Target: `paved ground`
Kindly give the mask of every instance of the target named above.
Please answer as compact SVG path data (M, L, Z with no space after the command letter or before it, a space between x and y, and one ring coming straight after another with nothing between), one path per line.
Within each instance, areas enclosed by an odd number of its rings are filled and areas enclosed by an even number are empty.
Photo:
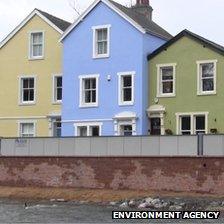
M92 204L86 205L82 205L72 202L34 202L27 201L27 208L23 206L25 201L21 201L9 200L3 199L5 200L0 200L0 223L113 223L111 216L113 210L120 210L120 208L115 206L103 206ZM185 222L181 221L168 220L155 222L146 221L140 222L143 223L204 223L224 223L224 217L216 221L200 221L196 222L190 221ZM115 223L140 223L139 221L134 222L126 221L118 221Z

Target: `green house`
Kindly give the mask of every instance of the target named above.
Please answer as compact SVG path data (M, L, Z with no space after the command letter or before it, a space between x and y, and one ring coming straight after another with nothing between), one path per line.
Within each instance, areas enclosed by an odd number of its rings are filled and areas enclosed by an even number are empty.
M184 30L165 44L148 56L150 74L149 75L149 107L147 110L150 122L150 131L151 135L163 135L167 134L190 135L201 133L224 133L224 47L219 45L193 33L187 30Z

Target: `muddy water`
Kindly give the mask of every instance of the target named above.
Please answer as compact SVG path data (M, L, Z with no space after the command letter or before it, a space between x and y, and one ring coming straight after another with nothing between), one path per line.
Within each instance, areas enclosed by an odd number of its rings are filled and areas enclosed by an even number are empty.
M36 203L32 202L27 202L27 207L24 206L24 202L7 200L2 200L0 203L0 223L45 223L80 223L93 222L97 223L106 222L111 222L111 211L114 209L111 207L107 207L88 205L79 205L75 203L62 203L40 202Z
M4 200L0 200L0 223L113 223L111 216L113 210L118 210L120 209L115 207L109 206L87 205L81 205L76 203L68 202L31 202L26 202L27 207L24 206L25 201ZM168 221L161 221L156 223L176 223L170 220ZM217 223L217 221L204 222L196 222L198 223ZM123 221L123 223L139 223L139 221L135 222L131 222ZM224 219L220 220L219 219L219 223L224 223ZM150 223L149 221L147 222L146 221L143 223ZM122 223L120 221L115 223ZM194 223L189 221L188 221L188 223ZM184 223L180 221L179 223Z

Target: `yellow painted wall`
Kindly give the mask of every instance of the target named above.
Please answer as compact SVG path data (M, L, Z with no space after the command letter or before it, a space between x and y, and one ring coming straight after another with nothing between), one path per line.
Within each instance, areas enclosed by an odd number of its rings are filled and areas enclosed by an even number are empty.
M39 16L35 15L19 32L0 49L0 98L1 102L0 113L0 136L7 137L13 137L18 136L18 128L17 121L26 118L41 116L46 116L53 113L57 113L60 114L61 109L61 105L55 105L52 103L53 87L52 74L62 74L61 56L62 58L62 44L58 42L61 34L44 21ZM22 75L27 76L32 75L36 75L36 105L19 106L19 76ZM44 45L44 60L29 60L29 31L44 31L45 40ZM37 121L37 129L36 136L49 136L49 122L47 118L39 120L40 119L30 118ZM12 120L10 119L4 120L5 117L10 118L17 118Z

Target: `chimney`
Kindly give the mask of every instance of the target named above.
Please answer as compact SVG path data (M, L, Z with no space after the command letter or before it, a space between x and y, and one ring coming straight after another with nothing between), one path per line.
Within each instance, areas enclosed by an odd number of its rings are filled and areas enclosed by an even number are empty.
M132 6L132 10L133 9L138 13L143 14L147 19L151 21L152 19L152 15L153 9L150 5L150 4L149 0L137 0L136 5Z

